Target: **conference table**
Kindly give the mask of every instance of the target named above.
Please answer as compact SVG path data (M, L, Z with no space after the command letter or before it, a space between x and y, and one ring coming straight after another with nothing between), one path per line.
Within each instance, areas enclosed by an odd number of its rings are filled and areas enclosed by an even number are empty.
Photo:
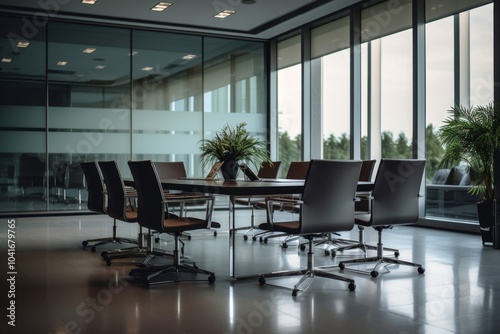
M265 196L293 194L298 194L302 193L304 186L304 180L279 179L254 181L238 180L233 181L217 180L208 180L201 178L179 178L175 179L160 179L163 189L191 192L196 192L217 195L225 195L230 197L229 204L229 276L234 279L253 277L256 275L236 276L235 264L236 246L235 240L236 236L235 229L235 211L232 203L234 203L234 197L257 196ZM373 182L363 182L359 181L357 191L360 192L367 192L372 190L373 186ZM133 186L133 180L126 180L125 184Z

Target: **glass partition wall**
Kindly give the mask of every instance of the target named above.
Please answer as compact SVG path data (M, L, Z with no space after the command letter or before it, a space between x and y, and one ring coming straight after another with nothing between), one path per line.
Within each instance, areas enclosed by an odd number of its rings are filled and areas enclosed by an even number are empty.
M58 210L86 208L85 180L79 164L84 161L115 160L125 175L128 170L127 161L130 157L130 103L122 103L130 88L130 31L125 29L87 26L63 23L51 23L48 30L48 50L47 69L48 91L48 174L52 176L49 187L48 210Z
M130 177L127 161L131 159L150 159L156 161L183 161L189 176L203 176L206 168L199 163L199 141L211 136L225 124L247 123L247 127L253 135L268 140L267 115L267 73L264 55L264 42L209 37L114 27L55 22L49 22L33 31L26 28L26 18L2 18L0 25L0 88L2 92L0 99L0 214L69 211L86 211L86 198L85 182L79 163L83 161L116 160L124 177Z
M16 18L5 17L0 20L0 173L0 211L15 211L19 210L34 211L47 209L48 184L50 180L48 173L47 149L46 86L46 26L36 27L32 21L27 18L23 21Z

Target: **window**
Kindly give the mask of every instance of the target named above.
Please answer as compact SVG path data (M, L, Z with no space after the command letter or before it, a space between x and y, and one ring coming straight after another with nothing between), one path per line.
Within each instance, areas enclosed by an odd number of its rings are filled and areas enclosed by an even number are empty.
M443 124L444 119L451 115L447 112L455 105L473 106L487 104L493 100L493 4L482 5L486 1L453 2L444 6L439 2L428 0L426 4L426 77L427 81L426 122L427 187L426 200L426 216L450 219L461 221L477 221L476 203L478 198L467 193L467 187L458 187L454 180L461 180L450 176L457 171L463 171L463 167L457 166L457 170L439 170L438 166L444 149L437 138L438 131Z
M362 135L367 137L369 145L370 157L378 160L382 158L411 158L412 128L412 117L413 113L412 90L413 80L411 14L411 1L399 1L397 5L391 1L387 1L362 10L362 22L361 26L362 38L362 117L368 124L362 126Z
M321 130L323 144L322 153L322 158L329 159L350 159L350 74L349 17L345 17L313 29L311 33L312 49L312 89L314 98L312 98L313 110L319 109L321 117ZM319 92L319 98L316 98L315 92Z
M278 160L282 161L280 171L281 177L285 176L291 161L302 161L302 76L301 53L301 45L300 36L296 36L278 43L277 61L278 69L277 81L278 91L278 132L279 136L278 151Z

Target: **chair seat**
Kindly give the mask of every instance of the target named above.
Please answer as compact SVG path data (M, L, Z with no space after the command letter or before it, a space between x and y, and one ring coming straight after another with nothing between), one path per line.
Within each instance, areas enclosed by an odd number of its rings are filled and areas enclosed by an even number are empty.
M275 222L274 225L274 229L283 232L290 234L299 234L301 229L300 228L301 226L299 221L286 221L284 222Z
M181 232L187 230L193 230L198 229L207 228L207 221L205 220L192 217L185 217L183 218L168 218L163 221L163 231L168 233Z
M126 219L131 220L137 220L138 215L137 211L131 211L127 210L125 213L125 215Z
M371 214L363 213L356 213L355 216L355 223L359 225L367 226L371 226L372 225L370 219L371 221Z

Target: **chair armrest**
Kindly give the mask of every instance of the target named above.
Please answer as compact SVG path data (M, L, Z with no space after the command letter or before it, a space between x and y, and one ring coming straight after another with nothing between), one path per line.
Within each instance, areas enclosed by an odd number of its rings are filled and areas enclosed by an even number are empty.
M303 204L303 201L300 199L296 199L277 197L271 197L265 199L266 203L272 202L273 203L279 203L296 204Z
M181 202L197 201L204 200L202 201L209 200L213 200L213 196L207 195L186 194L179 194L171 195L165 194L165 202L169 203L178 202L183 201Z
M274 205L277 204L280 208L280 209L285 205L296 206L300 206L304 203L301 199L297 199L273 197L274 198L266 198L266 213L268 226L272 229L272 227L274 224L273 216L274 210Z

